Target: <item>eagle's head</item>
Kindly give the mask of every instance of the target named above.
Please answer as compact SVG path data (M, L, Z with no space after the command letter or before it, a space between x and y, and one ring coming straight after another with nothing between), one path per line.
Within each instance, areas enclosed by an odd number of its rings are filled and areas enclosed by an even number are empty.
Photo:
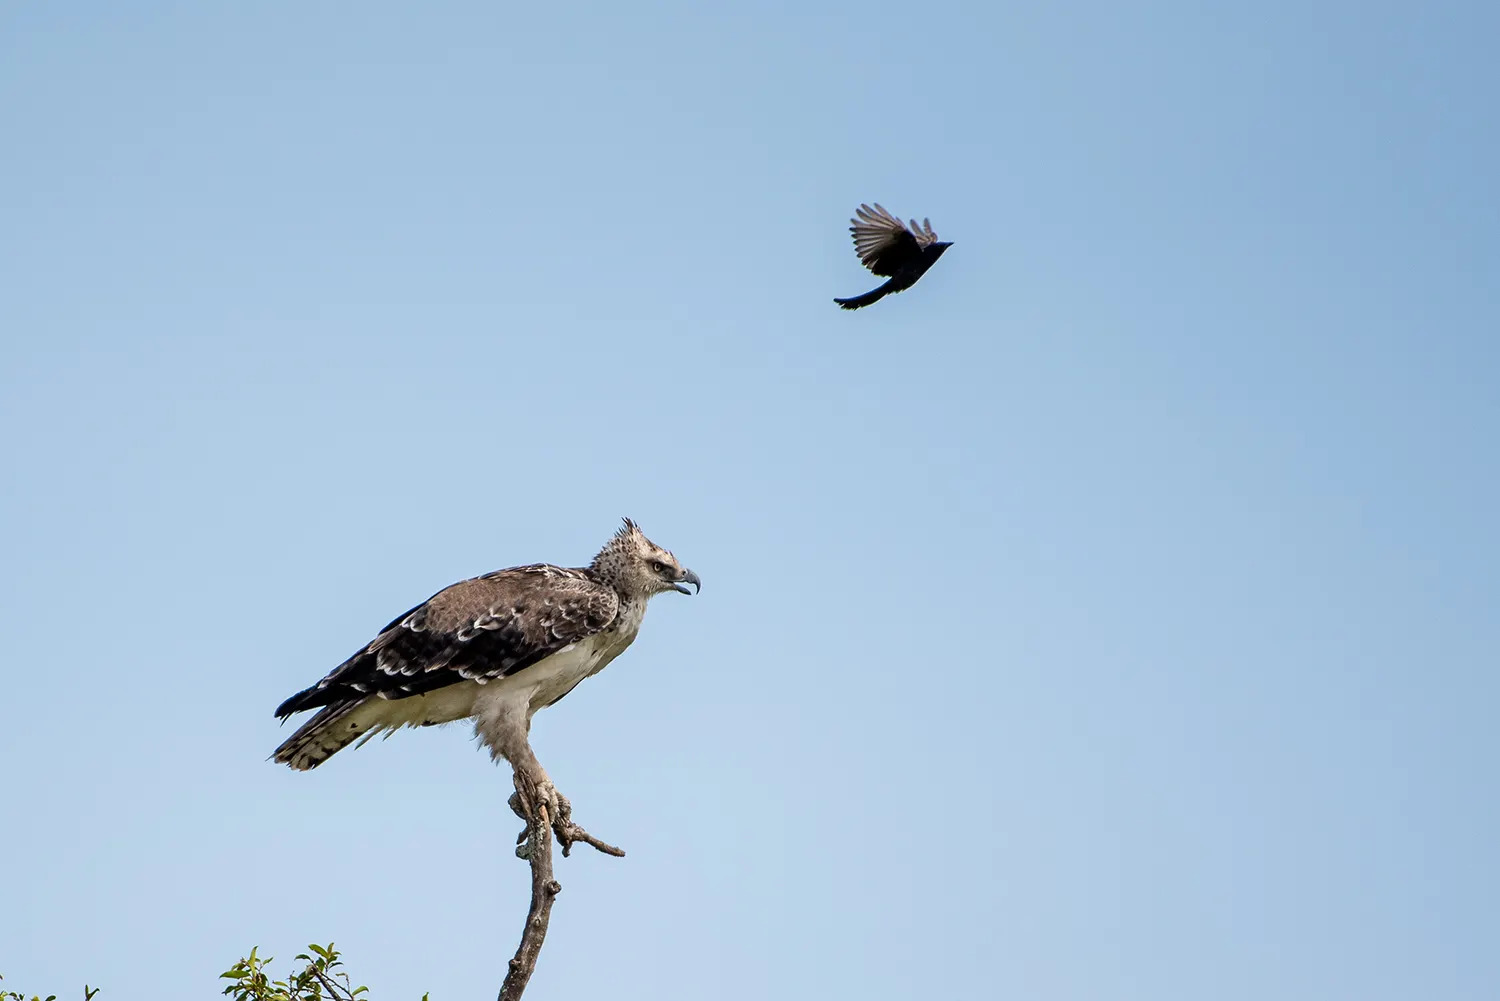
M591 568L625 596L646 598L668 591L690 594L685 584L692 584L695 590L701 589L701 582L697 574L681 565L672 553L649 540L634 522L627 518L622 526L594 559Z

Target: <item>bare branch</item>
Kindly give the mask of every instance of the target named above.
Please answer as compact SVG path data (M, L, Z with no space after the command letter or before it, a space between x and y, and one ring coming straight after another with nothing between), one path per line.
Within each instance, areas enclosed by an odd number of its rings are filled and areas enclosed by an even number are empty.
M552 830L562 848L563 857L568 857L573 844L581 842L589 845L602 853L617 857L624 857L625 853L622 849L608 844L590 834L572 820L570 804L564 797L558 796L558 815L552 822Z
M561 886L553 877L551 835L545 806L540 806L534 816L527 817L526 843L516 853L529 859L532 877L531 903L520 943L508 969L498 996L498 1001L519 1001L535 968L547 929L552 905ZM515 796L511 802L512 808L524 816L519 797Z
M563 856L568 858L572 844L580 842L589 845L602 853L616 857L625 857L624 850L604 842L589 834L584 829L568 820L561 825L554 825L554 830L561 845Z
M583 842L611 856L624 857L624 851L595 838L571 820L571 807L559 796L559 817L549 818L546 804L536 803L535 810L527 807L535 802L534 791L517 770L516 779L517 792L510 797L509 807L528 824L518 838L517 856L529 860L532 879L531 901L520 944L511 959L497 1001L519 1001L534 971L549 923L552 905L562 886L553 878L552 835L554 831L566 858L573 843Z

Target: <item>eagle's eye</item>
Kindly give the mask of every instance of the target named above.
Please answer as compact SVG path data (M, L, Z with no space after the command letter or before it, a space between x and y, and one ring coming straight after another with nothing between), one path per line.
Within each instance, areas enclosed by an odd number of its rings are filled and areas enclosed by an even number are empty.
M659 574L665 571L665 564L660 561L652 561L651 565L651 569L655 572Z

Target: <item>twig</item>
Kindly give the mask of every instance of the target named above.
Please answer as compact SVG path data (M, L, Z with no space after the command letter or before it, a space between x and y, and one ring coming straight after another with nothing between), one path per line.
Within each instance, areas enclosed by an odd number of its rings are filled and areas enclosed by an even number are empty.
M322 985L328 993L329 998L333 1001L340 1001L351 997L347 990L344 991L341 999L340 989L327 975L313 966L312 971L314 976Z
M608 844L592 836L580 826L573 822L571 815L571 807L567 800L559 796L559 816L553 819L551 826L558 842L562 847L563 856L568 857L573 844L581 842L589 845L602 853L616 857L624 857L625 853L622 849Z
M564 857L568 857L572 845L579 842L589 845L602 853L616 857L625 857L624 850L604 842L589 834L584 829L568 820L560 826L554 826Z
M518 772L516 777L517 793L508 800L512 810L528 824L518 839L517 855L529 859L532 879L531 901L520 944L509 964L497 1001L519 1001L534 971L550 920L550 911L561 886L553 877L552 834L554 830L566 858L573 843L582 842L614 857L623 857L625 851L596 839L571 821L570 810L563 799L558 818L549 818L546 804L538 804L534 810L527 807L535 798L527 794L531 792Z

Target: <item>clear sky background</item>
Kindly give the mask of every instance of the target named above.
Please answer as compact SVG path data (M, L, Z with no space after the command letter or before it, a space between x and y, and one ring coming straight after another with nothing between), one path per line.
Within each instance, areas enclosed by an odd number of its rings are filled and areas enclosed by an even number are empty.
M397 735L301 775L269 763L278 701L322 676L396 614L454 580L525 561L585 563L627 514L704 578L701 596L657 598L633 649L536 721L534 745L586 827L630 853L558 859L563 888L530 998L1359 999L1488 999L1500 979L1496 708L1500 605L1500 219L1494 4L893 3L8 3L0 8L0 274L4 726L0 726L0 970L15 989L68 992L102 983L101 1001L201 999L252 944L283 958L332 938L380 999L491 997L521 931L528 871L511 853L510 781L458 726ZM847 238L851 210L874 199L956 244L914 290L850 315L829 300L872 287Z

